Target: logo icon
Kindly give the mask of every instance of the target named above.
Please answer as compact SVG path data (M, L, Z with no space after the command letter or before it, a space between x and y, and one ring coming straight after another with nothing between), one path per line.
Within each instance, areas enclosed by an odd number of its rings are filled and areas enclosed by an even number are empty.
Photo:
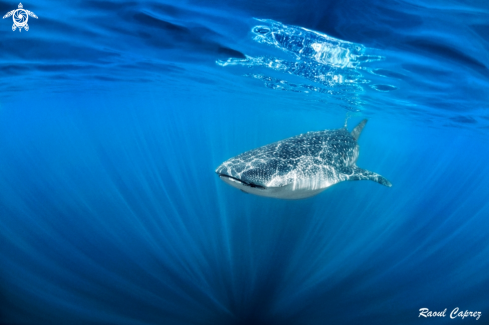
M12 31L14 31L18 28L20 33L23 27L27 32L29 29L29 27L27 23L28 21L28 16L30 16L37 19L38 17L33 12L23 9L23 7L22 3L19 3L18 8L9 12L3 16L3 19L13 16L13 20Z

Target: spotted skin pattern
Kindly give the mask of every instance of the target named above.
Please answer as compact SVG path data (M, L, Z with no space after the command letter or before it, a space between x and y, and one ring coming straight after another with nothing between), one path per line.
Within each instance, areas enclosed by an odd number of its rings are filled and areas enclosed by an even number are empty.
M284 187L288 186L289 191L299 190L306 191L317 191L342 181L353 180L372 180L386 186L391 186L390 182L378 174L359 168L355 164L358 158L359 152L358 137L366 122L364 119L351 134L346 128L306 133L283 140L243 153L224 162L215 172L222 177L227 177L252 187L257 187L262 189Z

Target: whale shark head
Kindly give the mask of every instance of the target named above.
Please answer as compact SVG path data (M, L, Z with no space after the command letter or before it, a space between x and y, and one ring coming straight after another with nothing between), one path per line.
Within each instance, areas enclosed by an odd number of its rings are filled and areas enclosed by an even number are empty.
M273 177L272 171L275 172L271 167L272 163L270 161L266 163L262 163L250 169L249 167L243 167L241 163L235 159L230 159L219 166L216 170L216 172L223 181L246 192L246 188L252 188L264 190L268 187Z
M241 159L232 158L219 166L216 170L216 172L222 181L244 192L260 196L283 199L301 199L316 195L326 189L316 180L311 183L311 178L306 179L288 166L285 166L278 161L272 159L261 163L254 162L251 169L249 162L244 169ZM331 185L337 181L332 181Z

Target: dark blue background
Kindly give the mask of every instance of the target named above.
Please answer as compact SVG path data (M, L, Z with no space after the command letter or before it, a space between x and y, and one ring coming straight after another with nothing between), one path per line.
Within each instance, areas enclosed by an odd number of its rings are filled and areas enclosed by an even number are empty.
M22 5L40 18L29 18L30 31L11 32L11 17L0 22L0 317L4 324L387 324L448 323L452 308L483 312L479 323L487 322L489 277L489 225L488 108L489 5L483 1L370 1L205 1L169 2L39 1ZM252 17L266 18L319 31L343 40L362 44L385 60L367 64L381 75L367 77L396 87L392 92L379 92L366 85L359 94L358 112L348 121L350 129L363 118L370 118L361 138L359 166L380 173L394 184L390 189L371 182L343 182L312 198L300 201L281 201L247 195L222 183L213 172L222 161L244 151L303 132L342 127L346 110L331 103L327 95L319 99L305 94L268 89L261 82L244 77L245 68L216 66L216 60L266 53L270 48L252 41L251 28L259 23ZM445 318L426 319L417 317L420 308L449 309ZM0 1L2 16L19 4Z

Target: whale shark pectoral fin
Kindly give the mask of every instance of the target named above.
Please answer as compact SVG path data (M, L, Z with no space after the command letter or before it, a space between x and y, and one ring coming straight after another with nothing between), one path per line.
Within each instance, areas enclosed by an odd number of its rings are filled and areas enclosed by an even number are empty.
M357 167L351 167L351 172L346 175L347 176L347 180L351 181L362 180L370 180L376 182L380 184L388 187L392 187L392 184L387 179L380 175L370 171Z
M363 119L352 131L351 134L355 140L358 140L359 137L368 120L367 119Z

